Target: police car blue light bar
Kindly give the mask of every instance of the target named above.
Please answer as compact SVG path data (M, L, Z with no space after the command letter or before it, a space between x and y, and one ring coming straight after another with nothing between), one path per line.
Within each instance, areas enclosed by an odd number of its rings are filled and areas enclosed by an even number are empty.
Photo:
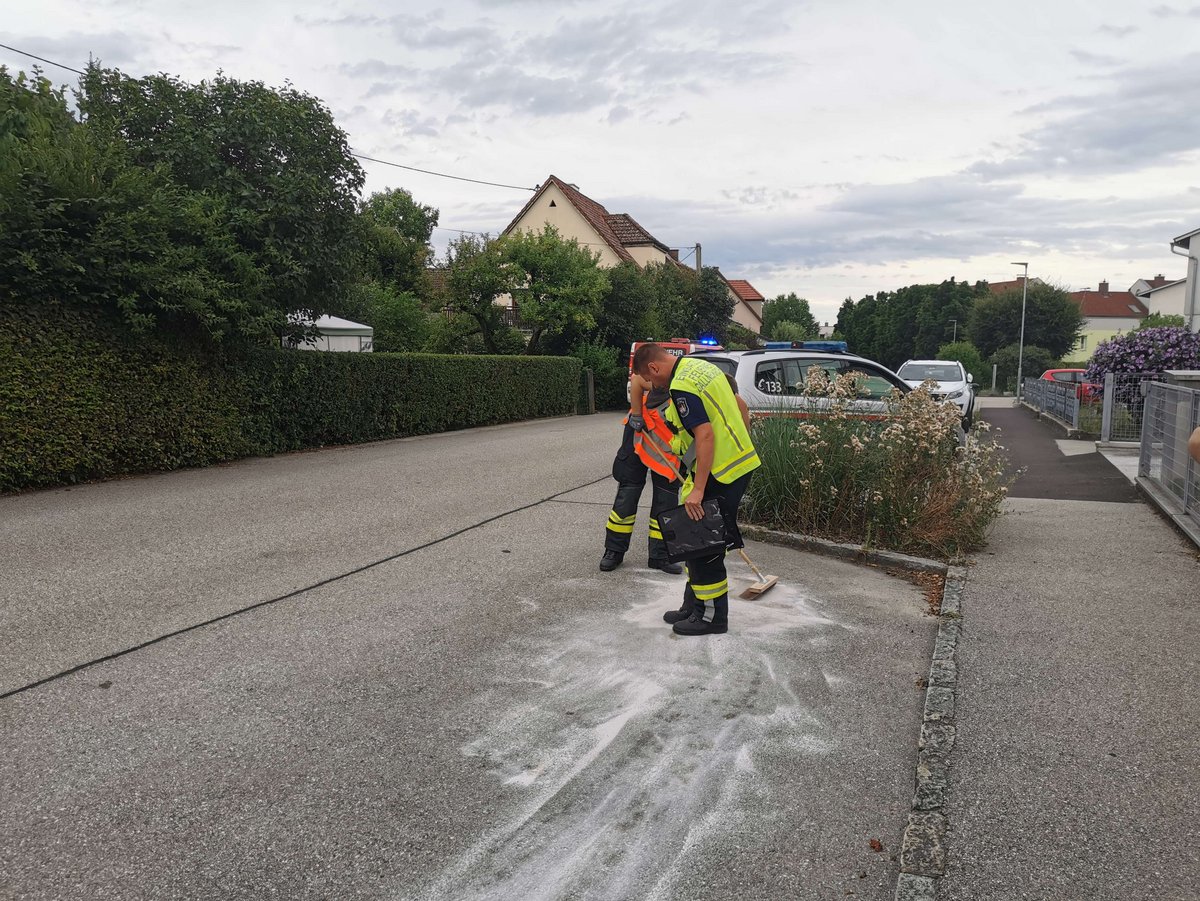
M799 349L830 353L848 353L848 345L846 341L824 340L814 340L810 341L766 341L763 347L768 350Z

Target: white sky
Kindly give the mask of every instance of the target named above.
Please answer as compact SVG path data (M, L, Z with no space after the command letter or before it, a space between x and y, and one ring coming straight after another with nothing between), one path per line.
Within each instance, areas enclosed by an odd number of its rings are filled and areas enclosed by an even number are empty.
M1078 290L1106 279L1122 290L1141 276L1184 277L1186 261L1168 252L1169 240L1200 225L1200 2L1101 0L992 0L813 0L566 2L562 0L448 0L437 7L407 3L96 0L89 2L6 3L0 42L81 69L91 55L133 76L162 70L196 82L221 69L231 77L294 85L325 100L358 153L487 181L533 186L553 172L615 212L627 212L670 246L703 245L703 261L733 278L747 278L768 297L791 290L810 299L817 319L832 321L843 298L944 278L1003 280L1016 276L1011 260L1029 260L1030 274ZM364 162L368 191L401 186L440 210L443 227L499 232L521 208L529 193L474 185ZM27 70L33 61L0 48L0 65ZM46 67L53 80L73 84L73 74ZM440 229L434 241L441 248L454 233Z

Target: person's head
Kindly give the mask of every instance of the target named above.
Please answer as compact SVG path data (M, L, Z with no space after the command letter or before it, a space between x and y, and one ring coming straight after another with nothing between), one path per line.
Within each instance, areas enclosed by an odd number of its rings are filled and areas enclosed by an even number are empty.
M658 388L668 388L676 358L659 345L653 344L644 344L635 351L632 362L633 371L651 384Z
M736 396L738 393L738 386L736 381L732 375L726 373L725 376L732 391Z

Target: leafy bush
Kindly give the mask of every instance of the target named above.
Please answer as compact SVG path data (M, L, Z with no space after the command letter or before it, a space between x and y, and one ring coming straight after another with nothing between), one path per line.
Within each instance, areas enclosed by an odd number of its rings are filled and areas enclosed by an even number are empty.
M585 343L578 344L572 351L572 356L580 359L583 367L593 369L596 410L609 410L627 408L626 388L629 380L627 367L621 364L619 353L616 348L597 343Z
M1182 315L1157 313L1151 313L1142 319L1133 330L1135 332L1149 328L1166 327L1182 327L1186 326L1186 320Z
M1011 391L1015 389L1018 372L1018 363L1021 362L1022 378L1037 378L1048 369L1059 368L1057 359L1046 349L1035 345L1025 345L1022 357L1018 344L1011 344L995 352L990 358L989 363L997 366L997 384L1001 390Z
M958 361L973 378L974 384L978 387L985 382L985 372L990 372L990 367L985 364L982 356L978 349L968 341L959 341L942 345L937 352L936 359Z
M243 456L407 436L574 412L581 364L573 358L329 353L262 348L236 353L205 353L154 337L137 338L118 322L52 306L39 309L0 307L0 490L40 487L123 474L202 465Z
M828 403L828 413L801 420L773 416L755 422L752 434L763 464L749 484L749 519L768 527L948 560L980 546L1000 510L1008 485L1003 450L985 435L986 423L979 423L960 447L957 440L958 410L935 400L925 389L891 396L889 415L880 421L851 416L846 405L854 395L853 379L843 375L832 383L813 370L804 393Z
M1150 327L1103 342L1096 348L1084 377L1089 381L1100 383L1107 372L1160 372L1170 369L1200 369L1200 333L1193 333L1184 327Z

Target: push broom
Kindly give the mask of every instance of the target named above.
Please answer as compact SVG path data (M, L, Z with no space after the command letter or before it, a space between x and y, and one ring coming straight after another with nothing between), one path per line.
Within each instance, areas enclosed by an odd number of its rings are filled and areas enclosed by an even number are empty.
M741 599L753 600L758 598L776 586L779 581L777 576L764 577L760 570L753 563L743 548L739 548L739 554L754 573L758 580L745 589L739 596ZM641 433L642 444L648 446L663 463L671 470L682 485L684 479L679 470L665 454L652 436Z

